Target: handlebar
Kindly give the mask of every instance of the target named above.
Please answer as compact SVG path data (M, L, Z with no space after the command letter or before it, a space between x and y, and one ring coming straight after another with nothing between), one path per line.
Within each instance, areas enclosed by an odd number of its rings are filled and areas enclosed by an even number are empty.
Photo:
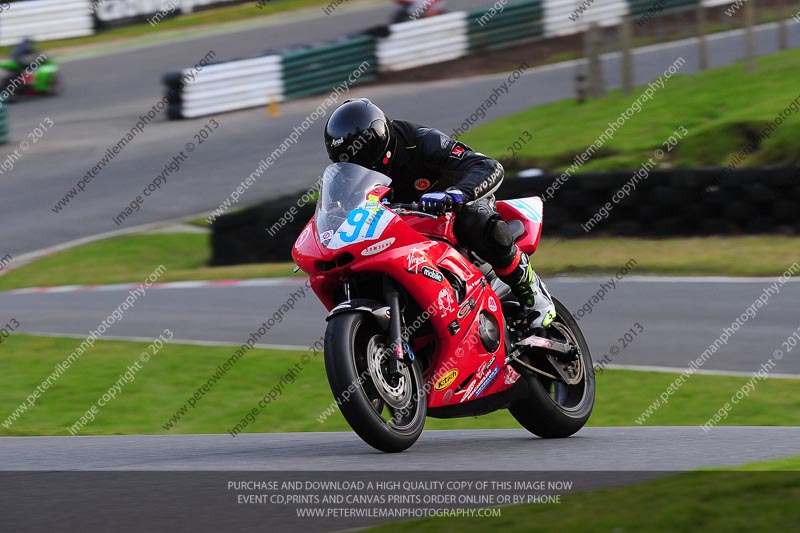
M412 202L410 203L398 203L388 204L387 207L394 210L399 214L404 215L404 214L437 219L439 216L419 210L421 209L418 202Z

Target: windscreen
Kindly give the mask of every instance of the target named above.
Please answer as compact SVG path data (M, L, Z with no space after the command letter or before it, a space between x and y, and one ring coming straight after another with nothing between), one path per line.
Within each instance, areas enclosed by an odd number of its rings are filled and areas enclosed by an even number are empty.
M394 215L385 209L378 202L367 200L367 193L377 186L387 186L392 182L387 176L351 163L336 163L327 167L323 174L321 188L315 216L317 230L322 244L329 248L339 248L364 240L373 240L379 237Z

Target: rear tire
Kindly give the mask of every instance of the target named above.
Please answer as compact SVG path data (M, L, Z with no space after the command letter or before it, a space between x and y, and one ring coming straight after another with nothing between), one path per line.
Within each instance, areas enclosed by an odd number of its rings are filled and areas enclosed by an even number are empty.
M530 393L528 397L513 404L509 409L512 415L522 426L532 433L543 438L562 438L571 436L583 427L589 419L594 405L595 391L594 369L588 345L575 319L560 301L554 299L557 317L554 323L559 323L569 331L580 350L581 361L583 365L583 380L575 385L569 385L551 379L539 374L527 375Z
M324 348L326 372L330 386L341 412L353 430L369 445L379 450L390 453L403 451L415 443L423 430L427 408L427 402L419 360L415 360L412 365L404 367L403 376L396 382L387 377L385 370L388 357L386 337L369 314L360 312L339 314L330 319L326 331Z

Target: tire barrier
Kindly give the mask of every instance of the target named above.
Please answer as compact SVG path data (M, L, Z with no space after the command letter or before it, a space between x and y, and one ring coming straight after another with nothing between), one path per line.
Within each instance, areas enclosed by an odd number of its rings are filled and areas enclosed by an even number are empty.
M669 11L675 11L689 8L693 8L697 6L699 2L698 0L627 0L629 7L629 12L632 16L637 17L646 13L650 10L657 6L658 10ZM707 5L704 1L703 5Z
M550 1L544 0L544 25L546 37L562 37L585 31L591 22L595 22L602 27L616 26L621 24L623 17L629 13L629 0L597 0L581 14L577 9L579 2ZM644 0L653 3L659 0Z
M607 172L576 175L555 190L553 197L545 202L545 228L548 233L570 237L609 235L640 237L653 237L772 233L800 233L800 175L797 168L750 168L727 171L717 168L653 170L642 179L637 180L629 194L623 194L623 188L633 180L633 172ZM504 198L552 194L557 185L557 175L509 180L502 192Z
M575 175L559 187L555 187L557 175L507 179L496 196L502 200L536 195L545 197L544 230L546 236L585 237L608 235L631 237L652 237L759 234L764 233L800 234L800 168L752 168L736 170L726 174L719 168L683 168L654 171L645 179L639 181L630 195L615 203L613 199L631 179L633 172L606 172ZM227 265L258 262L291 261L291 247L314 212L314 204L305 205L287 217L292 207L297 205L297 195L291 195L219 217L212 226L212 265ZM612 204L608 216L593 224L587 233L584 228L608 203ZM546 197L555 190L551 199Z
M524 0L505 5L501 11L493 6L469 11L467 17L469 22L468 31L470 50L475 50L483 48L498 48L531 40L540 39L545 35L543 18L544 14L543 0Z
M15 44L27 36L39 41L91 35L107 28L153 21L158 22L164 19L201 10L251 2L253 0L12 0L0 17L0 45ZM559 37L583 32L591 21L603 26L617 25L625 14L638 15L653 9L663 12L682 10L697 4L698 0L607 0L591 2L582 0L587 6L577 14L576 9L580 3L574 0L497 0L493 5L484 9L442 15L469 21L469 27L463 28L463 35L474 34L473 44L481 45L482 40L499 46L504 40L509 44L531 39ZM401 42L406 34L419 30L432 37L426 49L416 56L445 57L444 61L462 56L450 57L463 39L451 36L452 43L447 43L445 48L453 47L447 52L434 47L433 42L440 36L434 31L425 31L425 25L438 17L393 25L387 30L396 43ZM388 59L380 65L385 70L400 69L395 63L405 59L389 52ZM525 19L531 15L525 11L534 12L539 20L531 26L506 13L517 13ZM714 7L733 3L738 0L699 0L702 6ZM493 13L497 23L480 25L477 21ZM402 50L402 45L395 46L388 44L389 49ZM431 23L434 27L445 20Z
M15 44L27 37L37 40L45 40L67 38L94 34L94 23L89 8L91 3L87 0L31 0L10 3L7 9L0 14L0 45Z
M95 0L93 10L96 28L99 30L151 21L157 22L183 14L187 14L197 11L230 5L246 3L253 0ZM89 1L90 6L93 1Z
M29 37L37 41L87 36L111 27L115 27L152 21L156 23L164 19L201 10L249 2L253 0L25 0L10 2L7 8L0 9L0 45L15 44L24 38Z
M469 53L469 42L467 24L467 12L462 11L420 20L393 24L388 27L388 35L378 42L376 53L381 71L398 71L461 58Z
M9 129L8 126L7 111L5 103L0 96L0 144L4 144L8 142Z
M282 70L271 70L267 79L265 73L247 73L248 69L258 62L258 58L237 59L226 62L219 72L241 72L245 75L232 77L233 82L217 79L205 82L201 78L185 87L186 95L181 94L172 99L170 118L186 118L260 106L270 102L303 97L331 91L361 65L367 64L370 68L356 81L361 82L374 79L378 72L395 72L458 59L480 50L508 47L529 41L580 34L594 21L601 26L617 26L625 15L640 15L656 8L659 13L684 10L702 1L702 5L719 5L723 0L612 0L576 2L572 0L498 0L486 8L457 12L370 29L359 35L344 37L335 41L282 51L265 53L271 66L280 55ZM175 87L169 83L179 75L173 71L163 77L168 90ZM235 83L239 87L223 86L227 83ZM278 86L283 86L283 93L276 92Z
M260 57L233 62L218 63L207 66L189 82L186 75L190 69L167 73L162 81L166 87L169 101L168 117L173 118L190 118L229 111L246 107L253 107L284 101L284 83L282 59L280 55L269 55Z
M284 94L287 99L298 98L331 90L334 86L349 82L348 78L356 72L360 73L357 79L358 83L374 79L378 68L375 53L375 38L369 34L340 38L333 42L286 51L282 55Z

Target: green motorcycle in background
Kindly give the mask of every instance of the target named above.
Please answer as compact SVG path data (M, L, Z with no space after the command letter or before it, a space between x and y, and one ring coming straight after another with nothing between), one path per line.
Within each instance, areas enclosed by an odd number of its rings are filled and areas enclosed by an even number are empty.
M25 39L14 48L10 59L0 60L0 68L5 69L8 73L3 79L0 89L0 96L3 100L11 102L24 95L56 95L60 93L62 86L58 63L43 53L38 53L30 39Z

